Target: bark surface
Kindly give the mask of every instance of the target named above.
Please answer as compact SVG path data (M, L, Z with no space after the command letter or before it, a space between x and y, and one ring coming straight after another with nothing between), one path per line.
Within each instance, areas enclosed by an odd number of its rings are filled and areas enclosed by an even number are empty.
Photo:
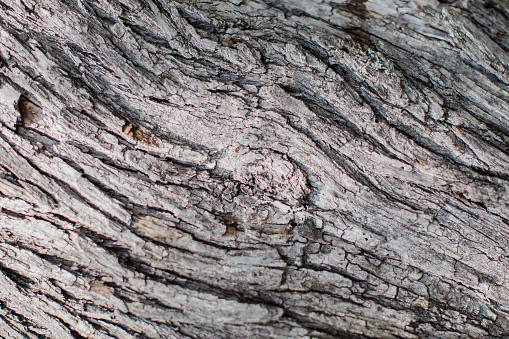
M233 0L225 1L113 0L0 0L0 338L509 338L509 5L504 0L413 1Z

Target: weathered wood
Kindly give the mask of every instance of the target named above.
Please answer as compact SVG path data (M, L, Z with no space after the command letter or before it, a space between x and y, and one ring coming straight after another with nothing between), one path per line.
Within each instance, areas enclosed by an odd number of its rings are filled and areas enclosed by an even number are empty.
M509 33L509 4L501 0L415 1L393 0L362 1L282 0L179 1L153 0L0 0L0 338L509 338Z

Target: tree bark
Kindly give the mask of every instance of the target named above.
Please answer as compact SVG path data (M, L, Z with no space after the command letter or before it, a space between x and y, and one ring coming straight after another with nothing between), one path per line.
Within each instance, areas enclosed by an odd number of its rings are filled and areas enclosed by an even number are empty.
M0 0L0 338L509 338L509 27L509 5L504 0L414 0L351 0L347 2L315 0L244 0L200 1L132 0Z

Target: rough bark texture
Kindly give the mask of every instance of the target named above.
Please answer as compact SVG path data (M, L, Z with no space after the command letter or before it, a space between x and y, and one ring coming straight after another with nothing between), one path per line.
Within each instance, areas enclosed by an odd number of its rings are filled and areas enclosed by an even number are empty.
M231 0L215 1L121 0L0 0L0 338L509 338L509 43L509 5L502 0L414 1Z

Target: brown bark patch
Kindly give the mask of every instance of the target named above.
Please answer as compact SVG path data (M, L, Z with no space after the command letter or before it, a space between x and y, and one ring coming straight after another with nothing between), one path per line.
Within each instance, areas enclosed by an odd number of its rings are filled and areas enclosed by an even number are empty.
M20 114L19 123L25 127L36 121L40 120L42 117L42 108L37 104L24 95L21 95L16 105L16 108Z
M152 135L140 127L134 125L128 122L123 126L122 130L123 132L135 140L141 142L151 145L157 145L157 139Z
M345 3L341 4L338 4L333 2L329 2L332 8L339 10L348 12L357 16L362 19L368 19L370 15L370 13L365 4L366 0L350 0Z
M356 27L353 27L349 28L345 28L344 31L346 33L356 42L362 46L371 47L373 47L373 43L371 41L371 35L366 32L360 28Z

